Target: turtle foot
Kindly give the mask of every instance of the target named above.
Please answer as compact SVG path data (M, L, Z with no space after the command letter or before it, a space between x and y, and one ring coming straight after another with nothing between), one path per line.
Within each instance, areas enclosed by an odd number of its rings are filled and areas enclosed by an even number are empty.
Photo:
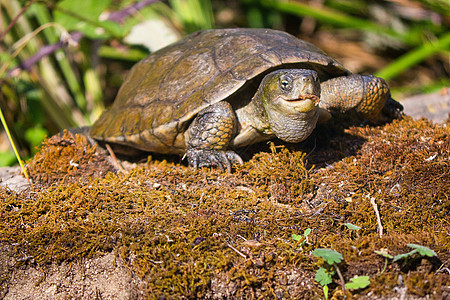
M227 170L227 172L231 172L231 165L234 163L243 164L243 161L241 157L233 151L229 150L228 151L222 150L191 149L188 149L186 153L189 165L193 166L195 168L213 166L220 168L222 171Z

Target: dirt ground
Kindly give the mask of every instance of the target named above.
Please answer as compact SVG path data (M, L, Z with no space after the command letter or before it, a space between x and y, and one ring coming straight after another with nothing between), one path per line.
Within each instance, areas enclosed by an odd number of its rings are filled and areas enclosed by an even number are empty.
M98 152L80 138L51 138L28 165L34 184L34 192L29 189L18 168L1 169L2 180L0 214L0 299L303 299L324 299L324 291L315 279L317 270L326 264L312 255L313 250L320 248L333 249L343 254L344 262L339 265L346 283L354 276L370 276L369 288L342 291L340 277L333 276L328 297L354 299L450 299L450 141L450 131L442 116L443 109L432 109L425 105L421 111L412 113L417 120L427 110L429 119L438 111L441 124L409 119L377 127L360 127L320 131L303 145L285 146L276 142L246 149L244 166L236 168L232 174L207 169L193 170L171 156L121 164L128 171L121 173L103 151ZM393 256L409 252L411 243L426 246L437 253L434 257L414 256L396 263L373 252L384 248ZM442 92L435 95L438 105L447 105L450 96ZM349 230L344 223L356 224L362 228L357 231ZM302 235L306 228L313 229L307 238ZM293 234L301 235L300 241L293 240ZM382 217L377 222L376 209ZM379 223L384 227L381 237Z
M116 259L114 253L110 253L103 256L91 259L85 259L75 262L64 262L60 264L53 264L45 271L41 268L35 265L14 269L10 275L9 282L0 295L2 299L121 299L138 299L141 295L139 286L143 284L130 270L125 267L120 259ZM7 275L8 269L12 269L16 262L12 246L3 245L0 250L0 264L2 267L0 274L3 277Z

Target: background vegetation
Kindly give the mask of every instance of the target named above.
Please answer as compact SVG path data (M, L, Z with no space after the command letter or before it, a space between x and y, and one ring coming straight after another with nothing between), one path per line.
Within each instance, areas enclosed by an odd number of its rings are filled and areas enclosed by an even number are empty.
M0 45L0 106L23 157L31 157L45 136L54 134L65 128L91 124L107 105L111 103L128 69L137 61L154 51L194 31L209 28L238 27L264 27L284 30L315 44L337 59L353 72L374 73L388 80L393 89L394 97L400 100L407 94L435 91L450 85L449 55L450 51L450 7L447 0L403 0L381 1L319 0L292 1L270 0L170 0L166 1L98 0L27 1L23 0L0 0L1 20ZM0 137L0 165L8 165L16 163L3 132Z

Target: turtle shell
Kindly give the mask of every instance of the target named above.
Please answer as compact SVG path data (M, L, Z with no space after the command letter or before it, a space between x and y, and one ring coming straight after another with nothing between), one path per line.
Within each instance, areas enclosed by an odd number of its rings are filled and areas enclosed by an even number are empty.
M162 153L184 153L185 149L184 134L191 121L199 111L212 104L232 97L239 107L250 101L264 75L276 69L285 68L306 68L316 70L322 80L351 73L315 46L284 32L267 29L239 29L208 30L194 33L179 41L155 52L136 64L131 70L121 87L111 108L105 111L93 125L91 131L91 137L107 143L120 144L146 151Z

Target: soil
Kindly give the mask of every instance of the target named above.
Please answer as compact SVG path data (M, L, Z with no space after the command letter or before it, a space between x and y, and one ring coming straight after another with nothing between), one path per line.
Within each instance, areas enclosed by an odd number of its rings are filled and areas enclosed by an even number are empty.
M130 270L125 267L120 259L116 259L114 253L110 253L93 259L82 259L76 262L64 262L60 264L53 264L45 271L37 265L32 263L18 268L14 268L15 262L12 246L3 245L0 249L0 264L2 268L0 275L2 278L8 275L8 270L14 269L9 276L9 281L5 288L0 296L3 299L79 299L137 299L143 295L139 286L143 284Z

